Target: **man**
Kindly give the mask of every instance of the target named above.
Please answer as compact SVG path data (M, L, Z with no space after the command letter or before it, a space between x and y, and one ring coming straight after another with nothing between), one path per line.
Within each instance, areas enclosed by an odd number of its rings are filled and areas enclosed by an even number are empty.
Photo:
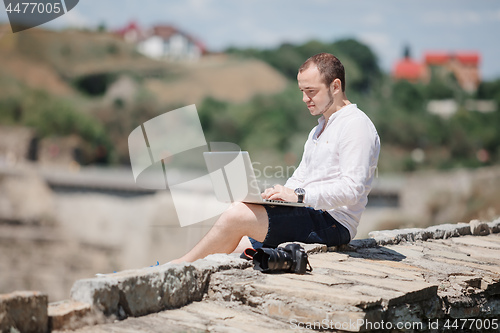
M276 185L265 190L262 198L297 202L300 195L309 207L272 206L242 203L233 204L227 211L223 213L205 237L190 251L182 257L173 261L175 263L186 261L191 262L214 253L224 253L239 252L250 246L258 247L262 246L275 247L284 242L293 241L308 243L322 243L330 246L346 244L355 236L361 215L366 205L377 163L380 150L380 140L374 125L366 115L347 99L345 92L345 74L343 65L334 55L322 53L309 58L298 70L298 85L303 95L303 100L313 116L320 116L318 124L310 133L304 148L303 156L299 166L284 186Z

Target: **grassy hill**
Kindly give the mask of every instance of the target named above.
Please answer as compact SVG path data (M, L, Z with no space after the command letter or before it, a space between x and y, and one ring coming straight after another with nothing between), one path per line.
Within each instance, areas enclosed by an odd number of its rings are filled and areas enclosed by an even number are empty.
M500 160L500 132L496 130L500 124L500 111L484 113L467 110L467 100L492 100L500 106L500 80L482 83L476 93L463 92L454 81L433 78L429 84L394 80L379 69L376 57L366 45L351 39L328 43L312 41L300 45L284 44L273 49L230 49L226 54L208 56L197 62L172 62L152 60L136 52L133 46L126 43L113 34L70 30L57 32L40 29L32 29L17 34L5 33L0 38L0 125L19 125L33 127L41 137L76 134L86 142L84 163L96 162L95 151L106 152L105 162L128 163L127 137L132 130L144 121L181 106L197 104L207 141L227 141L237 143L244 149L258 152L264 161L277 165L285 159L287 165L294 165L302 153L302 145L308 132L315 122L304 107L295 82L296 70L307 57L319 52L329 52L337 54L346 67L347 97L369 115L377 127L383 144L379 167L381 171L408 171L420 169L471 167L495 164ZM427 102L437 98L437 91L446 91L457 102L458 111L447 120L426 111Z
M244 101L256 94L267 91L274 93L283 90L286 83L284 77L264 62L256 60L238 60L224 55L206 57L198 62L169 62L150 59L138 53L133 45L125 42L112 33L104 33L70 30L59 32L37 29L31 29L24 32L15 34L7 33L0 40L0 58L2 62L0 69L4 74L32 88L43 89L55 94L68 95L76 88L88 93L97 95L105 93L110 84L120 75L129 75L152 89L149 90L167 103L187 102L188 97L179 98L183 93L192 94L193 98L189 102L195 102L207 96L234 102ZM85 78L94 77L96 85L99 78L104 81L102 90L86 91ZM167 90L175 90L172 94Z
M89 143L86 163L93 163L92 152L102 145L112 156L107 161L128 162L127 138L130 131L141 123L157 115L183 105L196 104L200 106L205 98L210 98L231 103L243 103L260 94L274 94L283 91L287 85L286 77L261 60L214 55L202 58L199 62L173 62L152 60L138 53L132 45L109 33L70 30L57 32L40 29L31 29L21 33L4 33L0 40L0 124L33 126L41 137L77 134Z

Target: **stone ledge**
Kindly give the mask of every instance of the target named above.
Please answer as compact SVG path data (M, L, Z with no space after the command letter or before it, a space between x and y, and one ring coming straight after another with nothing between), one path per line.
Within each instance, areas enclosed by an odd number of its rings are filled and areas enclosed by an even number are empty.
M284 319L293 317L318 320L330 316L343 319L385 320L390 316L409 318L417 312L419 318L440 318L444 315L451 317L465 314L471 311L484 317L490 308L496 315L500 310L500 282L492 273L500 272L494 265L499 257L490 251L499 251L499 238L493 235L482 237L468 236L446 240L464 252L446 252L448 247L442 245L443 240L426 243L420 251L415 248L419 243L405 243L417 240L443 239L477 233L482 235L499 232L500 219L487 223L478 222L440 225L422 229L408 229L374 232L371 239L354 240L348 245L328 248L318 244L301 244L309 254L317 253L312 259L316 260L314 274L302 275L266 275L246 268L253 266L251 261L240 259L238 255L215 254L190 264L169 264L141 269L124 271L95 278L79 280L74 283L70 300L49 304L48 318L32 330L11 325L4 329L6 321L12 322L10 310L0 300L0 331L45 332L49 329L54 330L76 329L80 327L103 323L113 324L114 320L141 316L181 307L195 301L216 301L242 304L260 312L264 317ZM486 255L471 246L488 248L490 252ZM442 312L429 314L428 310L436 307ZM290 292L284 289L290 284L296 284ZM440 289L447 283L453 284L453 288ZM464 298L462 288L472 295ZM415 312L408 312L408 304L415 308ZM47 318L47 301L45 296L45 317ZM444 307L438 306L442 300L447 302ZM27 292L27 296L40 294ZM233 275L233 281L225 280Z
M48 307L49 325L49 330L73 330L81 327L103 323L109 321L101 313L93 311L92 307L89 304L71 300L65 300L60 302L50 303Z
M376 245L395 245L404 242L425 241L429 239L446 239L452 237L457 237L467 235L486 235L490 233L496 233L500 232L500 218L492 222L486 223L482 223L474 220L469 223L447 224L443 224L426 228L414 228L376 231L370 232L369 235L374 241L374 243L367 240L352 241L350 244L354 245L358 244L362 247L368 247Z
M201 300L206 291L211 274L218 271L232 269L241 269L251 266L250 262L240 259L234 255L229 255L216 254L190 264L169 264L136 270L125 271L101 277L76 281L71 290L71 296L72 300L88 304L95 310L101 312L107 316L112 316L121 319L131 316L139 316L167 309L178 308L191 302Z
M93 310L100 312L109 318L122 319L129 317L136 317L169 309L179 308L194 301L200 301L207 292L210 279L213 273L234 269L244 269L252 266L252 262L240 259L238 255L215 254L190 264L169 264L136 270L130 270L111 274L101 277L76 281L71 291L72 300L89 304ZM383 245L397 244L401 242L409 241L446 238L471 234L471 225L466 223L433 226L425 229L405 229L373 232L370 239L353 240L347 245L329 248L320 244L301 244L309 254L337 251L350 251L362 248L372 248ZM486 225L491 231L498 230L500 219Z
M48 328L48 316L47 311L48 299L48 295L35 291L17 291L10 294L0 295L0 332L4 332L43 333L47 332Z

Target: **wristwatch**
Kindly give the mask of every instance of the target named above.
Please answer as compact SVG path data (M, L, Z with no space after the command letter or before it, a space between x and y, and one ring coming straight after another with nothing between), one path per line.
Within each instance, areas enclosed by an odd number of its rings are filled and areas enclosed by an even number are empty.
M298 203L303 203L304 201L305 195L306 193L304 189L302 188L296 188L294 191L298 198Z

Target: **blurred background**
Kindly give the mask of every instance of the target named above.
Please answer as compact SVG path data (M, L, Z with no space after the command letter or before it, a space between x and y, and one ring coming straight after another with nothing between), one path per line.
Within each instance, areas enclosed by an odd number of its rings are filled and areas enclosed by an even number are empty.
M4 8L0 9L0 294L24 288L48 292L50 301L66 299L74 280L103 273L162 264L185 253L206 233L213 220L180 228L169 191L152 191L136 187L130 168L127 139L132 130L149 119L179 107L196 103L207 141L231 141L249 152L262 178L269 183L284 183L300 160L307 135L317 121L304 106L296 81L297 68L312 54L331 51L346 65L347 96L373 120L380 134L382 145L377 176L357 236L362 239L374 230L495 219L500 213L500 47L494 34L500 29L500 4L495 1L325 1L266 1L190 0L181 2L161 0L84 0L62 17L36 28L12 34ZM186 192L186 201L196 195Z

